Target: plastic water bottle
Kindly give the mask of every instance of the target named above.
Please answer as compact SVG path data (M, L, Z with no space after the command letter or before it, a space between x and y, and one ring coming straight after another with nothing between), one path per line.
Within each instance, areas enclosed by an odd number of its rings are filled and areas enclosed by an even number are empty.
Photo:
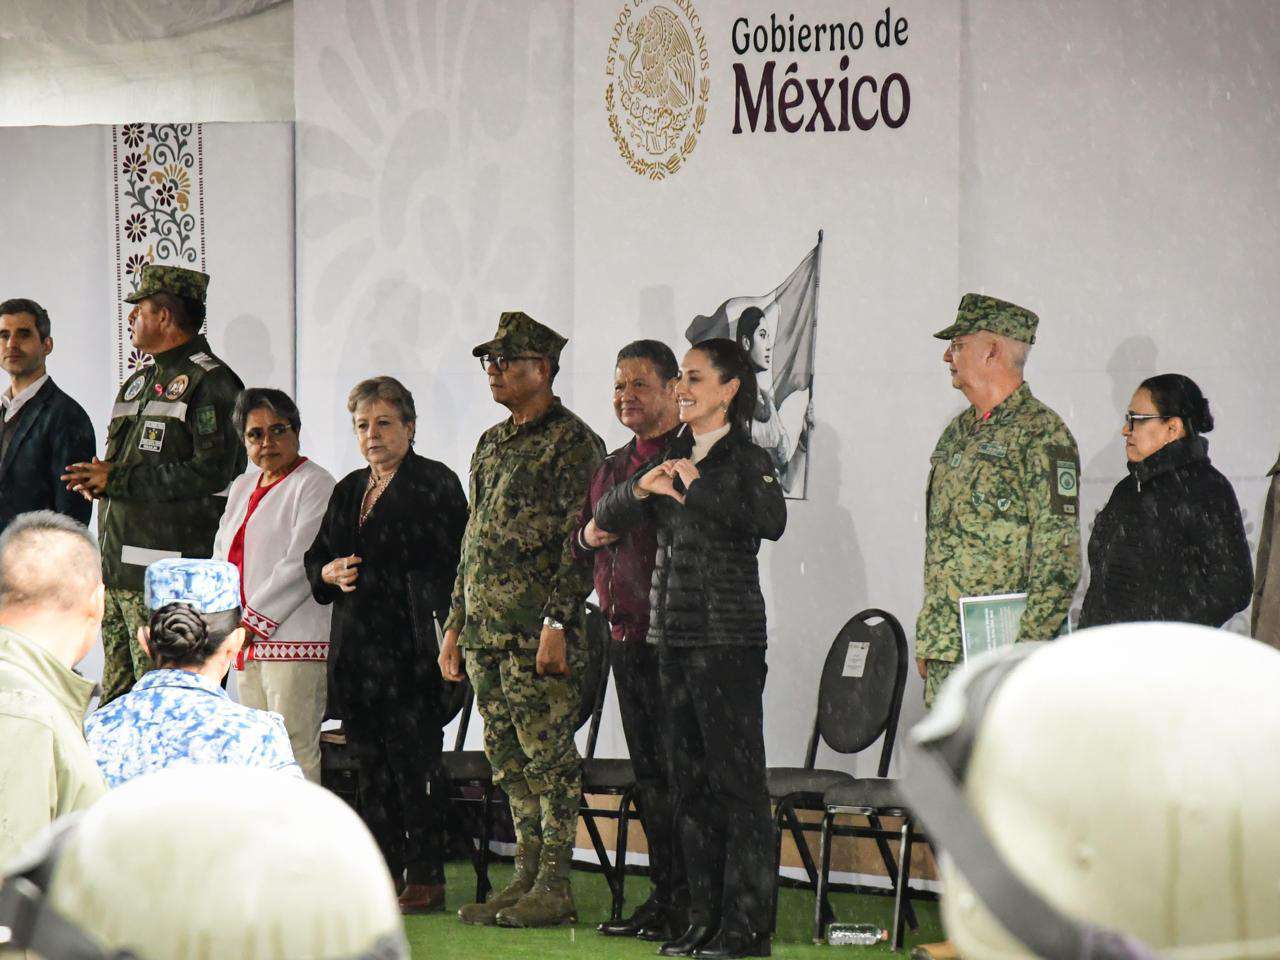
M827 929L827 941L829 945L849 945L870 946L887 940L889 935L887 931L874 924L860 923L831 923Z

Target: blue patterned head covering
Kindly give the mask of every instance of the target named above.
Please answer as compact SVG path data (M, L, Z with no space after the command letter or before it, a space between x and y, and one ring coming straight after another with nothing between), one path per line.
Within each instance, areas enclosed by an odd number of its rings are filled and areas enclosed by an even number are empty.
M147 608L154 611L170 603L181 602L205 615L240 609L240 585L239 572L234 565L226 561L205 559L165 558L152 563L146 568L144 597Z

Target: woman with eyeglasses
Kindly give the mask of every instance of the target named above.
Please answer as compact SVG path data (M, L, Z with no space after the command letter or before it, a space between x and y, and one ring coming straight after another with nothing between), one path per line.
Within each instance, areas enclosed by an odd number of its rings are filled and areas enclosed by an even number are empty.
M300 414L291 397L272 388L249 388L238 394L232 420L243 440L251 467L232 483L214 544L214 557L230 561L239 570L246 642L236 660L238 699L247 706L279 713L284 718L296 760L309 780L320 783L320 729L326 706L326 660L329 646L330 610L314 601L302 560L319 527L336 481L327 470L300 454Z
M381 375L356 384L346 402L358 448L367 465L344 476L333 490L325 515L304 560L314 598L333 610L329 664L329 717L342 719L347 745L360 771L361 811L401 891L399 903L404 913L423 913L444 909L444 809L446 789L440 767L445 690L439 668L436 629L448 607L469 510L459 478L448 466L415 453L416 410L412 393L395 378Z
M1090 579L1079 624L1081 628L1119 622L1144 621L1180 621L1219 627L1249 604L1252 588L1252 564L1239 507L1230 482L1210 463L1205 435L1214 425L1208 402L1195 382L1181 374L1163 374L1143 381L1134 394L1122 428L1130 475L1119 483L1095 521L1088 547Z

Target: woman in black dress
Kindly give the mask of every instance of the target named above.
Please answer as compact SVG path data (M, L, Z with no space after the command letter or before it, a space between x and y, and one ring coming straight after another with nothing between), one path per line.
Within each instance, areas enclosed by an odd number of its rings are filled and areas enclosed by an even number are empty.
M342 719L349 744L360 765L363 815L398 883L403 878L406 884L400 898L402 912L413 913L444 909L443 837L444 789L439 766L444 688L437 664L435 624L447 609L468 511L461 483L447 466L412 452L416 415L411 393L392 377L378 377L358 383L347 399L360 452L370 466L347 475L335 487L322 524L304 560L314 596L320 604L333 604L329 659L329 716Z
M649 642L657 644L676 819L686 859L690 893L688 930L659 950L663 955L720 958L770 955L773 830L766 782L762 698L765 680L766 617L756 561L761 539L778 540L786 525L786 506L769 454L751 441L750 420L756 405L756 377L746 353L730 339L699 342L683 359L677 396L683 429L658 460L609 492L596 507L598 527L616 533L648 514L657 523L658 549L652 584Z
M1210 464L1205 434L1214 427L1208 403L1195 382L1180 374L1165 374L1144 380L1132 397L1123 428L1129 475L1117 485L1095 522L1088 546L1090 581L1082 609L1080 628L1129 621L1176 621L1219 627L1250 602L1252 587L1251 559L1239 507L1229 480Z

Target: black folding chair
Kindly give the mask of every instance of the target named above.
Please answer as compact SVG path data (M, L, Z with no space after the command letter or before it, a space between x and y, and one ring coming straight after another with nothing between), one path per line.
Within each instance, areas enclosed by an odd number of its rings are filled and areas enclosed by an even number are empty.
M451 685L448 723L455 715L461 717L455 736L453 749L442 753L442 766L450 787L450 801L455 805L478 807L478 839L470 851L476 876L476 902L482 902L491 888L488 872L490 836L492 828L492 811L496 796L501 791L493 785L491 765L482 750L464 750L474 703L474 692L468 680ZM478 792L478 797L465 795L468 788Z
M902 949L905 937L904 919L913 930L918 926L910 902L911 893L909 886L910 860L913 844L927 839L915 830L912 815L900 798L894 779L858 778L827 789L823 799L824 812L821 828L820 860L814 914L814 942L825 940L825 924L835 917L824 911L829 881L832 835L875 839L883 858L887 842L895 837L895 832L883 827L880 820L882 816L899 817L904 821L896 834L899 841L898 870L894 870L892 861L885 859L886 868L893 886L894 906L891 944L895 950ZM836 824L835 817L842 814L863 816L867 821L867 827Z
M856 614L841 629L830 646L820 679L816 714L803 768L772 767L767 771L770 796L775 806L775 876L780 869L784 826L791 833L809 880L817 894L819 873L804 833L819 831L819 824L802 820L797 813L801 810L824 811L824 796L832 787L857 782L847 771L816 768L819 742L844 755L858 754L883 738L878 767L880 778L888 774L905 685L909 654L905 634L898 620L886 611L872 608ZM887 840L876 836L877 846L892 881L898 874ZM814 910L820 918L834 915L824 890ZM778 891L776 881L771 915L776 926Z
M580 811L602 872L611 891L611 919L620 919L624 901L627 836L635 782L634 771L630 760L625 758L596 758L595 753L611 667L609 656L610 634L607 620L594 604L587 604L585 634L589 639L593 665L583 689L583 714L579 719L579 728L585 721L590 723L582 771L582 798ZM612 864L597 823L598 819L612 820L617 824L616 839ZM590 806L588 796L620 796L618 808Z

